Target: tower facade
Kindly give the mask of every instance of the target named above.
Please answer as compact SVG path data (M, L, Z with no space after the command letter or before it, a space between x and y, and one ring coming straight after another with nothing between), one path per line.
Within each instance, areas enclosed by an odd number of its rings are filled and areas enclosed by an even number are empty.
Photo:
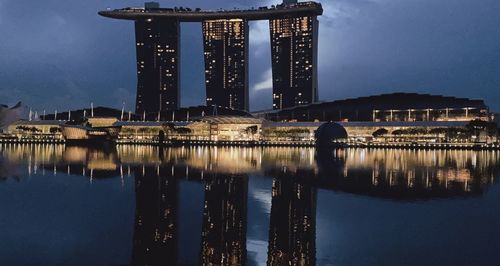
M154 113L161 111L174 110L179 107L180 67L180 47L179 40L180 24L178 20L172 19L143 18L135 21L136 44L137 60L137 84L136 113L140 115Z
M323 14L322 4L310 1L300 3L296 0L283 0L283 3L269 8L263 7L244 10L213 10L205 11L183 7L163 8L157 2L147 2L144 7L132 7L98 12L102 16L115 19L136 21L137 65L138 78L136 112L139 116L149 114L145 117L163 117L159 113L179 108L180 66L179 24L185 22L202 22L203 32L205 68L206 105L225 107L237 110L249 111L248 65L249 33L248 21L270 20L273 84L273 109L279 109L316 102L318 98L317 88L318 16Z
M273 96L273 109L280 109L312 103L318 101L317 84L317 63L318 41L318 32L319 24L316 16L303 16L297 17L270 19L270 26L272 53Z
M208 107L213 105L248 111L249 94L248 89L248 43L249 29L247 20L243 19L221 19L217 20L207 20L203 21L203 29L206 87L206 101Z

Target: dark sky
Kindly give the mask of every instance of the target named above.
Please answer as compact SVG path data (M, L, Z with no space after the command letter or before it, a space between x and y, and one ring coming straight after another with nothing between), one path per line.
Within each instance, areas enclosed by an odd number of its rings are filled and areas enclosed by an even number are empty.
M500 111L500 0L321 0L326 13L320 19L319 84L320 100L330 100L400 91L438 94L485 99L493 111ZM91 103L121 108L122 102L126 102L127 108L132 109L135 103L135 48L132 22L107 19L98 16L97 11L110 7L141 6L143 1L94 0L76 1L45 0L41 1L0 0L0 103L13 104L20 100L40 111L44 109L48 111L87 107ZM268 23L264 22L251 22L250 102L252 111L271 108L270 51ZM193 22L182 25L182 106L203 104L205 99L203 67L201 26ZM281 0L212 0L172 1L162 0L162 6L183 6L207 8L241 8L277 4Z

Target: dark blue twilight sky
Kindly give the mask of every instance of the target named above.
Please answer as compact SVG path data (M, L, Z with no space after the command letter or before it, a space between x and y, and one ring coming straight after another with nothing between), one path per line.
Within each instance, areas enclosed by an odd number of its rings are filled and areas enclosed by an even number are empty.
M326 13L320 18L319 89L321 101L400 91L438 94L485 99L495 112L500 110L500 0L321 0ZM43 0L0 0L0 103L12 104L20 100L39 110L49 110L87 107L92 100L95 104L120 108L124 100L128 108L133 109L136 85L133 22L119 21L98 17L97 10L142 5L142 1L94 0L77 1ZM201 26L195 23L182 25L182 106L203 104L205 96L204 87ZM251 22L250 89L252 111L271 107L270 50L268 26L266 22ZM161 0L162 6L180 6L210 8L242 8L275 4L281 2L270 0Z

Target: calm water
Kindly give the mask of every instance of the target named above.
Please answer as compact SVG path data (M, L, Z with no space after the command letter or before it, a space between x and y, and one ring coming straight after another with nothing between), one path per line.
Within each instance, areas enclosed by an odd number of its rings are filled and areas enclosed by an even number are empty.
M121 146L117 148L97 149L44 145L2 145L0 151L0 265L218 265L222 264L273 265L315 265L497 265L500 260L500 188L498 184L500 157L499 152L375 150L350 149L318 154L310 148L172 148L161 150L151 147Z

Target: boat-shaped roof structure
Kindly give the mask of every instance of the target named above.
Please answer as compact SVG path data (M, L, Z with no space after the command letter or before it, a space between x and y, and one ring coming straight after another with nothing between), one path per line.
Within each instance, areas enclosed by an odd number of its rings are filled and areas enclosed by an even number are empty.
M311 2L303 2L292 4L283 4L270 7L262 7L244 10L237 9L231 10L202 10L198 8L194 9L188 8L157 8L139 7L137 8L131 7L120 9L102 11L98 14L105 17L117 19L132 20L155 18L176 19L182 22L198 22L207 20L228 19L264 20L289 17L314 16L322 15L323 9L321 3Z

